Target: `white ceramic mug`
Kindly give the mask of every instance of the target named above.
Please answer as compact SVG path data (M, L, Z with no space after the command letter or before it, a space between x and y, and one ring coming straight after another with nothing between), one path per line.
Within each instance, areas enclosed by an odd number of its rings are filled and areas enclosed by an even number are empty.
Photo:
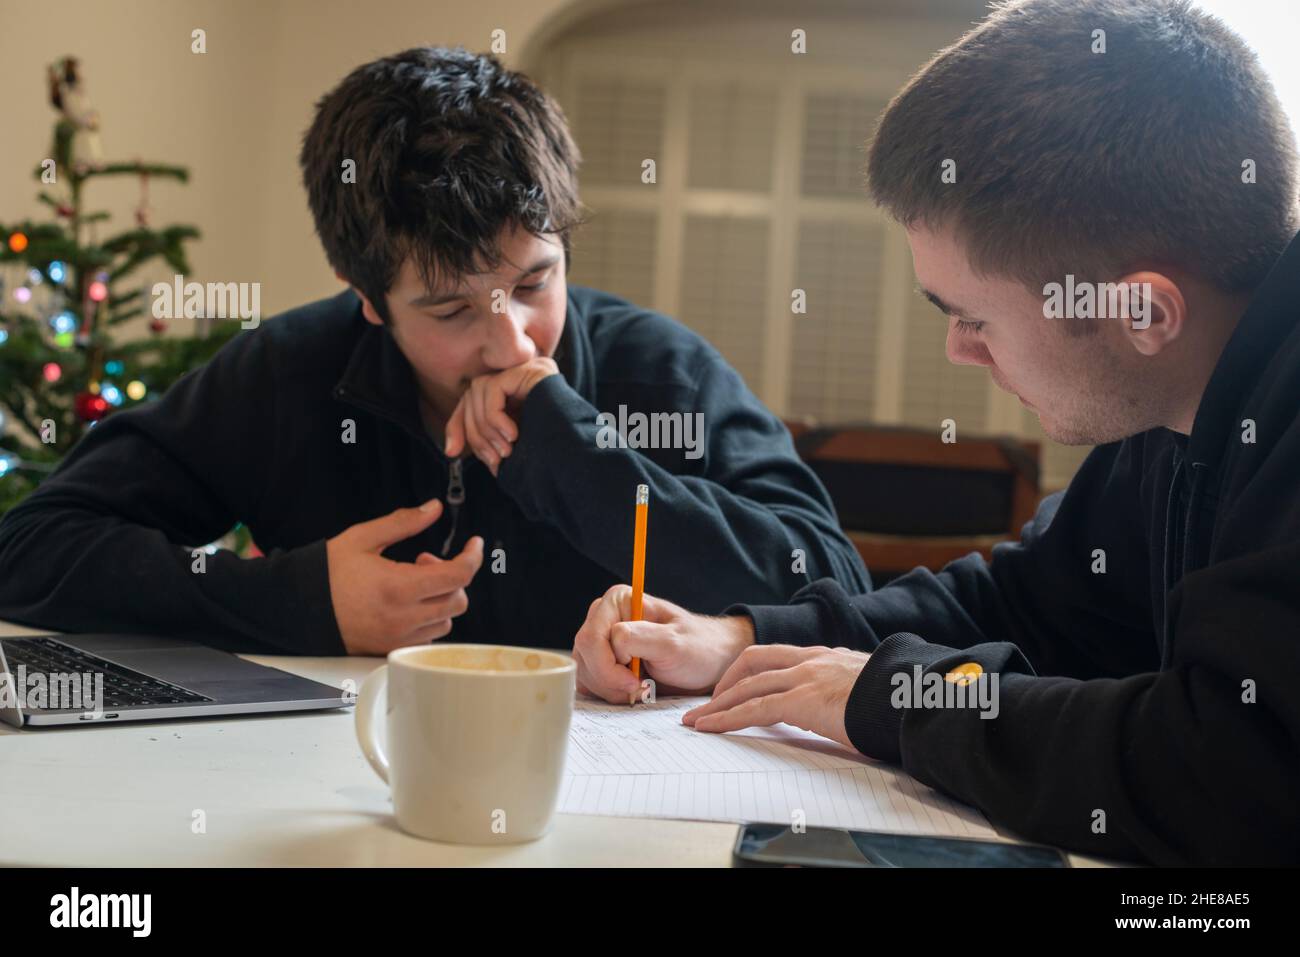
M576 665L569 655L524 647L457 644L397 648L362 684L355 711L357 738L373 769L390 785L397 822L402 829L421 838L464 844L516 843L540 838L551 826L563 777L575 691ZM387 686L387 751L378 742L376 714Z

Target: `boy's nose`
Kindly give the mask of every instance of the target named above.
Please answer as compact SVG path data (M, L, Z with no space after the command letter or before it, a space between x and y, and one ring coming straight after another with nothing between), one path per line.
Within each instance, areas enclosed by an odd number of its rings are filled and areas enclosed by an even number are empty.
M527 334L523 318L508 311L505 313L493 314L483 358L488 366L497 369L504 369L519 365L532 359L538 354L537 346Z
M986 347L981 343L959 332L954 321L948 332L945 349L947 358L950 363L957 365L971 365L988 366L992 365L992 359Z

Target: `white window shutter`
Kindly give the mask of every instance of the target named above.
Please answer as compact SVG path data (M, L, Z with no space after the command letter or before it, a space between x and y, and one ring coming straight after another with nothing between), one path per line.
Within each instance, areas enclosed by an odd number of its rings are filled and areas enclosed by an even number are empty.
M885 104L877 99L845 93L815 93L806 96L804 118L804 147L802 161L802 194L811 197L831 197L865 204L865 146L876 118Z
M583 155L582 180L585 184L626 186L639 184L644 159L658 159L662 153L666 91L666 82L585 73L579 80L575 132Z
M872 419L874 408L874 371L876 367L876 307L879 297L884 236L878 224L808 221L800 229L796 286L806 294L807 313L791 315L790 412L797 416L811 416L823 423L864 423Z
M576 284L589 286L613 293L643 306L652 301L656 263L655 255L657 219L655 213L613 208L592 211L587 222L574 233L569 281Z
M718 217L693 215L686 218L679 319L711 342L754 389L762 372L764 319L767 309L766 277L769 226L766 220L746 217Z
M688 187L698 189L725 189L769 192L772 187L772 168L776 89L731 83L727 84L697 84L692 87L688 139Z

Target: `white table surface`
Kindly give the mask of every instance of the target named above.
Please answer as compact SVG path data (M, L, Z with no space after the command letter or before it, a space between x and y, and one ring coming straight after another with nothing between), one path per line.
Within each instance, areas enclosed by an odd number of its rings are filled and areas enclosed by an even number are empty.
M0 865L120 866L729 866L738 826L732 824L558 814L550 834L529 844L476 847L437 843L408 836L395 825L387 787L368 765L355 741L352 708L333 711L23 730L0 723ZM364 657L318 658L250 655L246 658L336 686L351 677L357 686L384 659ZM0 621L0 636L49 633ZM195 833L191 824L200 809L206 818L206 833ZM1101 863L1071 854L1075 867Z

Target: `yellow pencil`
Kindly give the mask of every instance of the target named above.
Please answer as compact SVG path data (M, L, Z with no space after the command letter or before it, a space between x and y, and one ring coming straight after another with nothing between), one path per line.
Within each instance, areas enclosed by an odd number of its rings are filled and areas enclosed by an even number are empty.
M641 621L642 615L648 512L648 485L642 484L637 486L635 501L635 523L631 610L631 621ZM633 674L640 681L640 657L633 657L630 666ZM630 697L629 704L634 704L638 694L634 690Z

